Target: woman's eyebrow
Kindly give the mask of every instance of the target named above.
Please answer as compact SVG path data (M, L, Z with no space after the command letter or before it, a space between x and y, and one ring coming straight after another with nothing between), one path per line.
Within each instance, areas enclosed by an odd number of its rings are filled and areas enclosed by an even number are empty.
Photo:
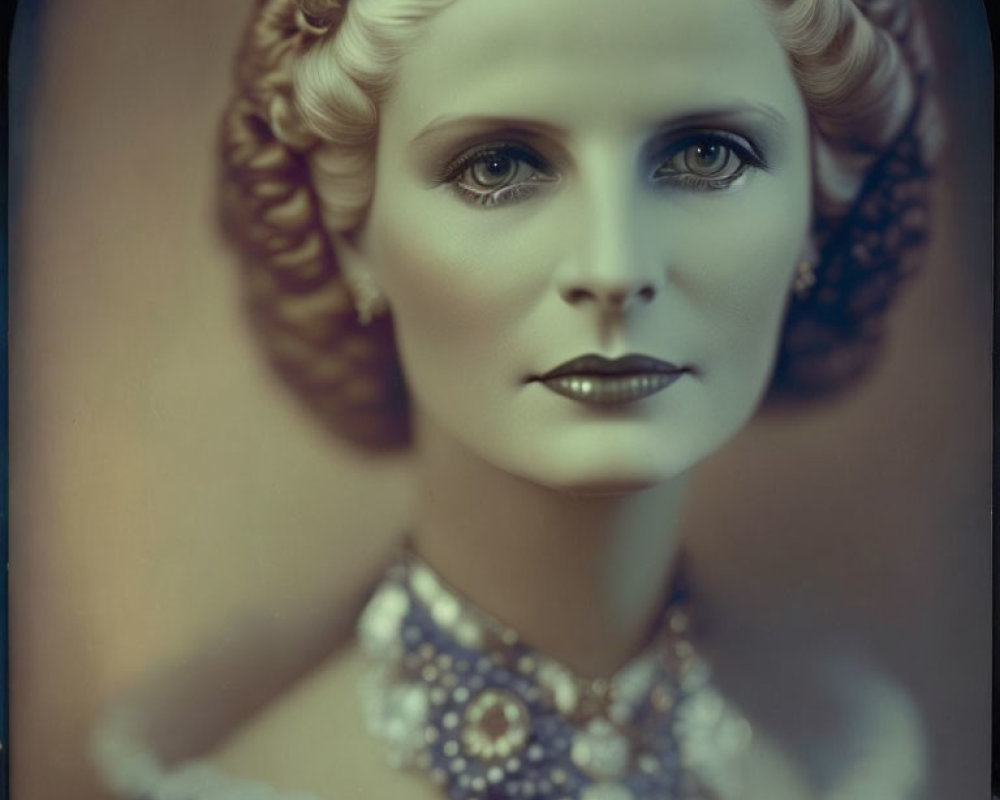
M487 115L457 115L438 117L420 130L411 140L411 145L422 145L426 140L442 134L460 137L490 131L520 132L543 136L563 136L566 132L560 127L534 119Z
M673 114L660 119L653 127L658 130L665 131L693 126L749 123L761 127L765 132L777 137L783 135L789 126L788 118L775 107L765 103L737 102L732 104L718 105L684 112L680 114Z

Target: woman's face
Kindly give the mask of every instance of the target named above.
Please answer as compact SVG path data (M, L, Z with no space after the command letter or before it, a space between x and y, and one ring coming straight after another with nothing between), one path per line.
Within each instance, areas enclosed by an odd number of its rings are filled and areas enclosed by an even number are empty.
M752 415L767 384L795 265L803 251L811 215L807 114L781 47L754 0L460 0L430 19L400 65L397 82L381 111L374 197L367 223L343 258L371 274L389 301L419 428L511 473L548 486L577 491L617 491L643 488L684 472L731 437Z

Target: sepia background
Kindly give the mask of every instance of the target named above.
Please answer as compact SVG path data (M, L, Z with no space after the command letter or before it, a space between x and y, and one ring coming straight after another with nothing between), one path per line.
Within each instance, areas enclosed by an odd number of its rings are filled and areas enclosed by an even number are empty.
M405 456L371 458L332 441L301 414L255 353L239 309L236 264L215 230L215 130L248 0L51 0L21 4L12 54L12 426L11 455L12 793L17 799L102 798L85 753L88 730L102 702L141 685L160 709L161 741L175 757L194 754L344 641L359 602L394 537L405 528L408 493ZM767 652L761 642L814 637L851 642L909 690L926 720L933 796L947 800L987 796L990 590L991 190L992 67L981 0L927 2L941 63L941 90L950 126L934 198L936 233L924 274L910 286L894 314L890 345L878 370L857 392L817 409L763 415L699 473L685 526L702 595L733 628L732 647Z

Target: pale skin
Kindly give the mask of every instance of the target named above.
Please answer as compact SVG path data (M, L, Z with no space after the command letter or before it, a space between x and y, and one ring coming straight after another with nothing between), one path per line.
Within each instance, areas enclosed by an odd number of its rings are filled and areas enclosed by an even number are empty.
M781 48L757 4L744 0L631 1L611 4L604 0L460 0L425 23L419 39L401 61L398 80L381 111L374 201L362 230L334 241L348 275L369 277L383 291L393 316L414 408L417 497L412 518L413 546L444 578L476 604L518 630L526 641L585 676L608 676L635 654L662 603L673 562L686 473L739 430L755 411L768 380L794 269L806 250L811 207L808 117ZM233 772L326 797L441 797L421 778L384 767L379 745L362 736L354 686L364 664L352 649L236 736L217 756ZM625 407L598 409L552 392L532 378L584 353L650 355L688 368L667 390ZM745 796L809 797L798 771L767 744L757 744ZM715 182L691 182L685 152L713 144L725 150ZM472 166L499 155L511 172L501 191L477 182ZM297 746L323 738L330 747Z
M556 2L502 9L482 0L462 0L434 17L401 65L397 87L383 110L374 201L366 226L352 245L341 240L340 255L350 271L367 270L388 297L416 410L415 469L420 489L413 529L417 549L456 587L523 633L526 639L583 674L608 674L633 654L660 603L674 548L672 537L685 472L740 428L753 413L767 381L792 273L803 247L809 218L809 167L806 113L782 51L760 10L744 0L624 4ZM589 351L611 356L638 352L692 367L694 373L643 402L605 412L569 400L524 379ZM428 174L478 144L509 141L545 157L544 165L520 167L524 179L545 171L537 193L517 202L484 207L467 202L446 186L429 186ZM691 128L750 139L769 163L720 188L695 188L650 178L668 162L659 148Z

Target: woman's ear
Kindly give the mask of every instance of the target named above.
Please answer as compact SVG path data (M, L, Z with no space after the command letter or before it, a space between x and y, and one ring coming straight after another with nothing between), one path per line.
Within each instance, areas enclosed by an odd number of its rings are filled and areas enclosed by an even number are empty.
M341 234L331 235L331 242L337 262L344 280L353 296L359 323L367 326L373 318L388 311L388 303L377 282L370 264L355 240Z

